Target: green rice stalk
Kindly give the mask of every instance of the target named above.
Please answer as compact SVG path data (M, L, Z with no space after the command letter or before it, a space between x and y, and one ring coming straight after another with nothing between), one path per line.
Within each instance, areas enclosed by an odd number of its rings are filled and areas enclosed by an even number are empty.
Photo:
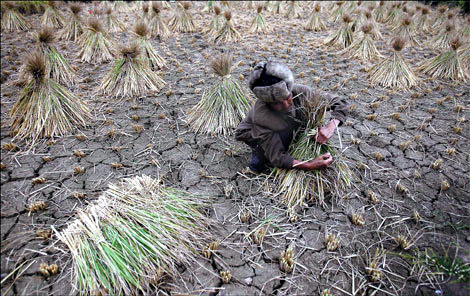
M51 79L47 77L47 74L45 57L41 54L40 57L43 64L43 73L39 77L35 77L30 73L29 79L19 98L14 105L10 112L12 129L16 134L15 138L22 140L30 140L33 144L40 138L62 136L68 134L78 127L85 127L91 118L90 112L85 102Z
M42 17L41 18L41 24L51 26L57 29L63 28L65 25L65 18L55 6L56 5L46 5L44 13Z
M83 23L81 19L78 15L72 14L69 21L65 26L60 32L58 37L64 40L70 40L76 42L81 34L84 32L84 27Z
M249 28L249 32L252 33L266 33L269 29L269 28L265 20L261 14L257 12L254 17Z
M97 31L90 27L88 27L86 31L80 36L78 42L81 47L79 54L80 61L96 64L100 64L112 60L114 56L111 51L112 43L105 34L101 31Z
M151 33L151 37L155 37L159 36L162 40L166 40L170 35L170 31L167 25L163 19L161 17L160 13L154 13L149 22L149 25Z
M142 57L144 62L147 62L150 68L156 70L165 68L167 64L166 60L160 56L150 42L151 41L147 38L141 37L137 37L136 41L139 43L143 51L143 56Z
M225 136L231 135L234 129L245 116L248 111L251 107L253 101L249 95L247 95L239 83L230 75L231 67L231 57L227 55L223 55L215 60L223 66L213 67L217 74L221 77L208 91L204 93L200 101L193 107L189 111L187 117L188 123L193 131L197 133L210 134L219 134Z
M409 89L414 87L418 85L419 81L417 76L413 72L402 56L399 52L394 51L391 56L387 57L377 64L372 67L369 72L369 77L372 83L375 85L379 84L384 87L396 89Z
M289 4L285 17L289 19L301 18L301 9L298 3L298 1L291 0L290 2L289 0Z
M126 32L126 28L125 24L118 19L117 16L114 15L112 11L107 11L105 15L104 22L108 32L113 32L111 33L118 32Z
M62 55L57 51L55 47L49 45L46 51L48 63L50 67L50 77L55 81L61 84L66 85L73 85L76 81L76 72Z
M423 73L429 75L434 78L441 78L448 79L454 81L461 81L466 82L470 80L470 76L466 69L462 66L461 58L458 51L450 49L441 53L437 56L424 62L418 67L418 71Z
M217 44L220 43L225 43L236 42L241 39L241 37L240 33L236 30L231 21L231 19L226 19L225 23L215 35L213 42Z
M352 30L351 25L350 23L344 23L337 31L330 36L326 38L325 43L325 45L330 46L338 46L342 48L345 48L349 46L353 41L353 34Z
M326 25L325 24L322 20L320 15L320 11L316 11L315 8L312 12L308 22L305 26L305 30L309 31L313 31L317 32L322 31L326 29Z
M114 295L127 295L136 293L151 294L153 286L158 286L159 280L166 275L175 276L179 274L178 265L183 264L187 266L193 264L205 246L210 242L211 234L207 227L213 223L201 211L208 208L211 199L199 197L186 192L161 185L160 181L144 175L122 180L119 185L110 185L108 190L93 204L84 211L79 211L77 219L68 225L66 229L60 232L55 231L59 240L68 246L73 259L72 272L75 288L86 295L102 293Z
M168 24L170 28L173 32L185 32L189 33L196 32L197 30L196 24L192 16L188 11L189 10L185 9L181 3L177 3L177 9L169 20Z
M26 31L30 29L31 25L24 16L19 13L14 5L8 2L2 2L1 7L2 12L1 21L1 30L7 32L22 31Z
M155 72L151 70L148 61L138 55L134 57L124 56L116 60L112 69L105 77L101 85L101 89L105 95L109 95L115 98L122 97L140 97L152 94L158 93L166 84L160 76Z
M326 143L322 145L316 142L313 136L317 133L318 129L322 122L326 110L326 106L309 106L306 104L304 111L308 121L305 129L300 130L295 137L296 141L289 146L289 154L295 159L306 159L315 158L324 153L330 153L335 160L332 165L323 170L306 171L302 170L274 168L273 173L277 186L274 193L280 194L289 211L294 212L296 208L301 207L304 202L309 201L315 201L319 204L324 204L325 195L330 193L334 196L339 197L343 191L350 187L353 178L353 174L344 160L337 152L335 148Z
M344 5L344 1L338 1L335 3L336 5L331 14L329 19L328 19L330 22L337 23L341 18L345 11Z
M357 39L349 46L338 53L349 57L355 57L365 61L370 61L374 59L383 57L377 49L372 38L371 33L362 33L361 31L362 36L359 40Z

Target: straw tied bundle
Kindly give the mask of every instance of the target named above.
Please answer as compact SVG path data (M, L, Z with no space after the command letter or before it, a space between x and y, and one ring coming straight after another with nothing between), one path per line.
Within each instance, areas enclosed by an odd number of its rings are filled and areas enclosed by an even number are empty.
M188 122L194 132L215 133L225 135L231 134L233 128L237 126L238 124L248 111L252 103L250 97L246 95L239 83L231 77L230 72L232 68L232 56L227 54L223 54L219 57L214 59L211 65L213 70L221 78L210 88L208 92L204 93L202 98L188 113Z
M132 178L124 179L117 185L112 184L96 202L83 211L78 211L78 217L65 230L58 232L54 229L59 240L67 245L71 253L73 262L72 273L75 288L85 295L145 295L154 294L164 276L176 276L179 272L177 268L181 263L187 266L193 263L208 243L211 236L208 228L213 222L203 214L202 210L209 208L210 199L193 195L187 192L162 185L159 180L144 175Z
M321 170L308 171L298 170L290 170L275 168L273 172L277 187L274 192L283 196L283 200L287 206L290 213L294 212L297 207L301 206L306 201L317 201L320 205L324 203L325 194L329 192L334 196L339 196L342 191L350 186L353 175L345 161L336 151L336 149L328 144L320 144L316 142L315 138L324 116L326 109L326 105L320 106L308 101L304 105L303 112L307 119L307 124L305 129L300 130L294 138L296 141L290 145L289 154L295 159L313 159L324 153L330 153L335 161L328 168Z

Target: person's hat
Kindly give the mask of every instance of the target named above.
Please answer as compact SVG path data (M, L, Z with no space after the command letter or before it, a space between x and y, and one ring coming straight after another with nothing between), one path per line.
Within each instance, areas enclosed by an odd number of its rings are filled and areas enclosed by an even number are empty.
M278 102L287 98L290 96L294 82L294 78L292 72L285 64L274 61L270 61L266 62L261 62L256 65L249 78L249 87L258 99L268 103L273 103Z

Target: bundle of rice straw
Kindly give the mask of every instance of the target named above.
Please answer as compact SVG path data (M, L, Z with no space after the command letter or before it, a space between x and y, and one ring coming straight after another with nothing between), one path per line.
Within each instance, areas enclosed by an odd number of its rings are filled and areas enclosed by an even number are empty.
M336 7L332 12L330 16L329 21L335 23L342 17L345 11L344 6L344 2L346 1L337 1L336 3L335 1Z
M321 9L321 5L318 3L316 3L312 12L309 20L305 27L306 31L312 31L312 30L316 32L325 30L326 29L326 25L325 24L322 20L320 14Z
M126 12L129 8L126 2L127 1L120 0L116 0L118 1L112 1L112 10L114 10L120 12Z
M387 16L387 11L385 3L387 3L384 1L379 1L379 3L378 7L374 10L375 12L375 17L377 21L377 22L384 23L385 23Z
M159 55L150 42L149 37L149 31L147 26L144 22L140 22L135 25L134 33L136 37L136 40L140 47L143 51L143 59L148 62L151 69L163 69L166 65L166 61Z
M32 145L40 138L45 137L53 137L65 135L80 126L84 127L91 118L89 110L85 103L72 93L48 77L45 55L41 51L37 50L26 58L25 67L27 74L28 80L19 98L15 103L10 112L12 130L16 138L23 140L25 139L30 140Z
M249 30L250 33L264 33L268 31L268 27L266 22L261 13L263 9L263 4L259 4L257 7L257 11L251 24Z
M59 38L67 40L77 41L79 36L84 32L84 27L83 22L79 14L82 9L80 5L75 3L71 3L69 6L71 13L71 15L69 21L61 31L59 34Z
M206 4L202 11L203 12L205 12L212 13L214 9L214 1L210 0L205 2L207 3Z
M118 31L125 32L126 30L126 26L113 14L113 10L111 7L107 7L105 11L105 16L104 21L108 32L120 32Z
M149 7L148 3L143 3L141 7L142 9L142 16L141 20L144 21L148 21L150 17L149 11Z
M302 110L307 121L306 129L301 129L295 137L289 148L289 154L295 159L313 159L324 153L330 153L335 160L328 168L311 171L297 170L293 169L289 170L277 168L273 170L274 178L277 185L275 189L275 193L281 195L283 200L287 207L289 212L295 212L296 208L301 207L305 201L314 201L320 204L324 205L325 194L330 193L336 197L341 196L341 192L350 187L353 176L351 171L343 158L337 153L336 149L328 144L320 144L315 141L315 137L322 122L327 106L322 106L315 102L306 102Z
M208 91L203 94L202 98L194 107L189 110L187 120L192 130L197 133L212 134L220 134L224 136L232 134L233 130L245 116L252 104L252 100L250 96L246 94L240 85L230 74L232 66L232 56L228 54L223 54L214 59L211 65L213 70L221 79L216 82Z
M281 13L282 9L281 1L273 1L271 8L271 11L276 13L279 14ZM267 5L270 3L265 4Z
M421 14L418 19L417 24L417 28L420 28L419 32L420 31L427 34L431 32L431 28L428 22L428 18L427 17L429 14L429 8L427 7L422 7L421 10Z
M0 5L1 5L1 14L2 12L1 21L1 30L6 32L21 31L26 31L30 29L31 25L21 13L19 13L18 8L14 2L6 1L2 1Z
M463 40L470 40L470 17L467 17L465 24L463 25L461 30L460 32L460 36L462 39Z
M440 34L439 33L436 37L429 41L428 45L437 49L446 49L450 48L450 42L455 35L456 35L455 26L453 23L447 22L444 27Z
M434 32L438 32L441 28L442 24L444 24L446 17L446 13L448 9L449 8L445 5L443 5L439 7L438 11L439 15L434 21L431 27L432 31Z
M211 22L210 22L209 26L205 31L206 34L210 36L214 36L220 29L222 27L221 20L222 16L221 14L221 10L219 6L214 6L213 8L215 15L215 16Z
M47 1L47 5L45 6L45 10L43 15L41 18L41 22L43 25L52 26L55 28L63 28L65 25L65 19L63 15L61 14L57 8L57 2L55 1Z
M365 22L369 23L372 27L372 29L370 33L373 39L383 39L382 35L375 20L371 11L366 11L364 12Z
M255 7L255 5L256 7L255 2L259 2L257 1L244 1L245 3L246 8L251 9ZM258 5L260 5L259 3Z
M407 16L404 16L401 21L399 25L394 28L395 34L396 36L400 36L407 42L411 45L417 47L419 46L418 42L415 38L415 36L416 32L415 27L411 18Z
M168 22L168 24L172 31L177 32L189 32L189 33L197 31L196 23L191 15L188 10L190 6L190 2L185 1L182 6L180 2L177 5L177 9L172 16Z
M462 44L462 43L459 37L455 37L450 43L450 49L441 53L436 57L426 61L421 65L419 66L418 70L425 74L429 75L434 78L440 78L449 79L455 81L461 81L466 82L470 79L470 75L462 65L462 60L458 51Z
M232 16L231 11L225 11L224 15L226 20L225 23L215 35L214 39L214 43L222 43L233 42L237 42L241 37L240 33L235 29L231 21Z
M286 13L285 17L290 19L297 18L301 18L301 10L299 6L298 1L291 0L289 3L288 9Z
M379 52L375 46L371 33L372 29L372 23L366 23L361 26L362 38L356 40L348 47L339 52L339 54L343 54L348 57L356 57L361 59L365 61L369 61L378 57L383 57Z
M470 73L470 43L467 43L466 45L461 48L458 52L459 57L460 56L462 64L467 70L468 73Z
M151 31L151 36L154 37L158 37L162 40L166 40L170 34L170 30L166 24L162 19L160 14L161 10L161 6L156 2L152 3L152 8L153 14L149 22L149 24Z
M46 75L51 78L55 81L61 84L67 85L75 83L76 77L76 72L70 65L64 57L58 52L57 48L53 45L54 39L54 31L52 27L42 27L39 32L35 32L33 35L36 40L38 49L41 51L46 58ZM24 77L28 73L23 73L24 68L23 67L20 77Z
M385 22L388 26L392 28L398 25L402 17L402 14L401 3L393 3L391 7L388 15L386 19L385 18Z
M111 50L112 46L112 42L108 38L107 34L105 33L99 20L95 18L91 18L88 22L86 30L79 38L79 43L82 47L79 53L79 57L83 62L94 63L101 63L106 62L112 60L114 56Z
M181 276L181 265L190 266L200 257L203 250L213 239L209 230L215 223L202 212L208 209L214 198L198 196L189 192L165 186L158 180L145 175L120 180L118 185L110 184L109 189L85 209L77 211L77 218L59 233L54 227L53 229L59 240L68 246L73 261L72 268L73 286L77 291L86 295L156 295L166 276L174 277Z
M45 2L39 1L15 1L15 5L16 4L19 11L20 12L26 15L30 15L36 13L40 13L44 10L44 6L47 5ZM4 2L3 0L2 3Z
M145 59L141 58L142 49L135 41L130 44L119 48L120 56L115 62L113 67L110 72L106 75L101 85L101 89L105 95L110 95L115 98L120 97L140 97L152 94L158 93L166 84L158 74L150 69L149 64Z
M418 78L412 71L400 53L405 44L405 40L400 37L395 37L392 42L392 46L394 50L391 55L372 67L369 71L369 76L372 83L382 85L383 87L403 89L408 89L417 86L419 82Z
M345 48L349 46L353 41L353 34L351 26L352 19L351 18L348 14L343 14L342 18L343 18L344 25L338 29L332 36L328 37L325 41L325 45L332 46L340 46L341 48Z

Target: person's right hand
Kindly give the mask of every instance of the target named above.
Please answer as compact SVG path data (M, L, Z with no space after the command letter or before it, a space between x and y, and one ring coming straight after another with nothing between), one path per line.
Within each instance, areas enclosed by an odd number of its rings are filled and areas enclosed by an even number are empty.
M310 161L312 171L314 169L319 169L324 168L330 165L333 161L333 159L330 153L326 153L319 156L312 161Z

